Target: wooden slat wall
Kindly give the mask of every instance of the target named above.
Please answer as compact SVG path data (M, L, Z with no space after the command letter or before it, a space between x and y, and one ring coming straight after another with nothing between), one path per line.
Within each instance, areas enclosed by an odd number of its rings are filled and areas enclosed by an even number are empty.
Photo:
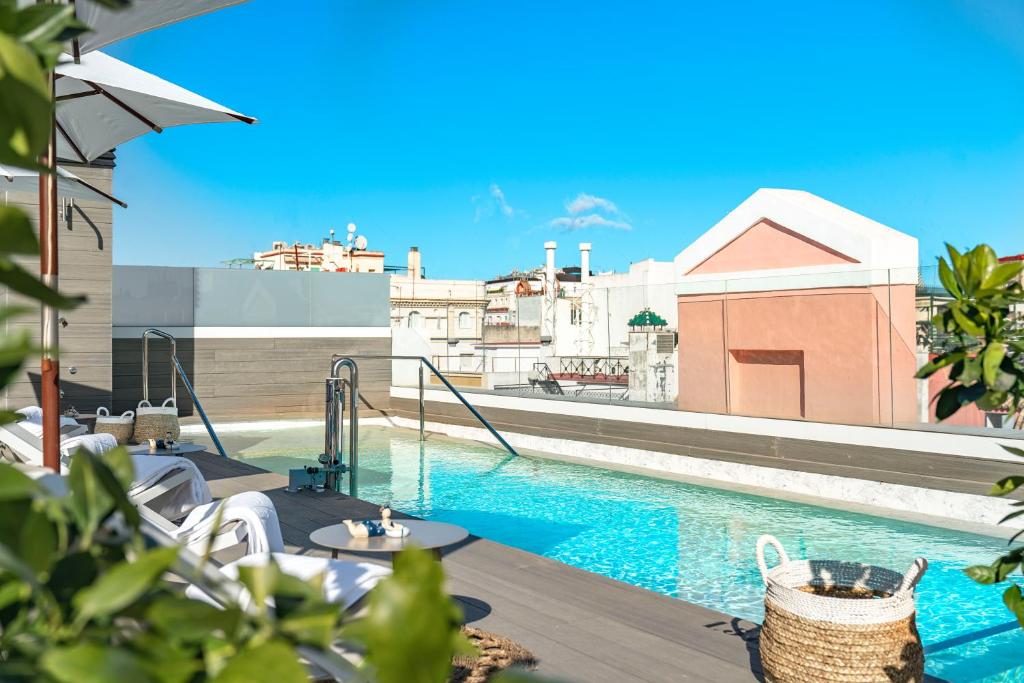
M332 354L390 354L391 338L254 338L178 339L178 355L207 413L213 420L321 417L323 413L324 385ZM142 396L142 343L138 338L113 340L113 374L114 408L117 412L133 409ZM360 390L364 408L383 409L387 407L391 377L390 361L359 361ZM153 339L150 346L150 401L163 401L169 394L170 369L166 342ZM178 396L182 415L192 415L193 409L183 386L179 383Z
M62 313L69 325L61 331L61 378L65 407L72 406L82 412L93 412L98 405L109 405L111 398L111 323L112 227L113 210L110 204L76 201L70 222L61 220L59 224L60 287L67 294L85 294L89 301L75 310ZM0 392L0 408L13 409L38 403L38 361L33 359L22 374L7 389ZM67 166L79 177L107 192L112 192L112 168L108 166ZM26 210L38 227L37 197L32 194L8 193L8 203ZM6 331L20 328L29 329L37 341L39 334L39 315L34 313L7 324ZM38 257L18 261L35 273L39 272ZM11 303L20 302L20 297L0 290L0 300ZM71 368L78 370L72 376Z

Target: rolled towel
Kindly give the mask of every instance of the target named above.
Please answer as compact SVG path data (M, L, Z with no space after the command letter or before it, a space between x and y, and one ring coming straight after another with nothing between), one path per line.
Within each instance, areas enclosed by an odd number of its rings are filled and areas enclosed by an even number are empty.
M218 515L218 510L222 507L221 523L237 522L244 524L247 530L247 554L264 554L270 552L284 552L284 545L277 513L272 501L265 494L258 492L243 492L229 497L219 502L202 505L191 511L180 526L177 538L187 544L202 543L217 531L212 527Z
M42 438L42 410L36 406L30 406L16 411L19 414L23 415L25 419L17 423L20 427L37 438ZM60 416L60 422L61 438L76 436L88 432L88 426L81 424L73 418L66 416Z

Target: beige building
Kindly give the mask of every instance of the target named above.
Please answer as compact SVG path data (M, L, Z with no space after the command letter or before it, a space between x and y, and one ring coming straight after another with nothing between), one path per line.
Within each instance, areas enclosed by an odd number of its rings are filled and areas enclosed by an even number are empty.
M274 242L270 250L265 252L254 252L253 257L255 268L261 270L280 270L342 272L384 273L384 252L367 250L365 238L360 236L346 243L328 238L319 247L312 244L295 243L290 245L282 241Z
M390 285L391 323L392 329L403 329L421 338L424 344L429 346L433 362L443 372L480 372L478 347L481 341L484 313L488 300L485 294L483 280L434 280L423 277L420 252L416 246L409 250L407 273L391 275Z

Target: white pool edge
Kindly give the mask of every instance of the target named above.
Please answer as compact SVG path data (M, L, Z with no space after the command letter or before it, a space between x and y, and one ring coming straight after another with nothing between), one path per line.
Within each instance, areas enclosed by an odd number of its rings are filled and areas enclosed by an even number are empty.
M1011 500L993 497L838 476L783 469L588 442L503 432L502 436L515 448L598 463L640 469L653 475L670 474L809 497L816 499L876 508L914 515L943 518L994 528L1007 513L1014 510ZM427 421L425 428L430 432L492 444L498 444L486 429ZM418 430L418 420L393 416L386 419L391 425ZM1024 517L1003 525L1007 529L1024 528Z

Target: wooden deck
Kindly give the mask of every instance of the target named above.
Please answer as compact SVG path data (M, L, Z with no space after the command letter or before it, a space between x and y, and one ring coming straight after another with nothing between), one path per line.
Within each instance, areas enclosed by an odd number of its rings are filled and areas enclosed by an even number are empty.
M449 591L460 602L469 624L516 639L539 659L539 673L566 681L593 682L758 681L757 625L597 575L510 547L473 536L446 552L443 562L449 581ZM217 498L245 491L262 491L274 501L279 514L285 542L291 552L328 556L328 551L311 546L308 536L315 529L342 519L376 516L377 505L332 492L285 492L286 478L240 462L204 453L193 456ZM361 556L363 560L380 561L379 557Z

